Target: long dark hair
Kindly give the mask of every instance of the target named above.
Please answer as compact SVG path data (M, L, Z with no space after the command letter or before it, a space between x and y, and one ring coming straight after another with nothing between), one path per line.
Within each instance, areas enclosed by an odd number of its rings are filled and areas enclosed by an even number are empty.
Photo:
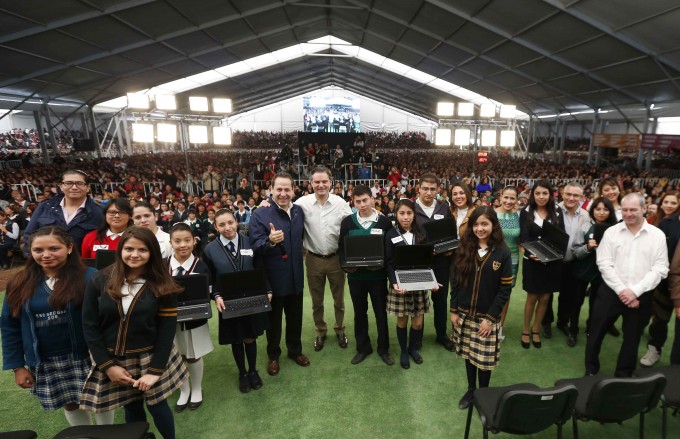
M121 290L125 282L130 269L122 260L122 251L127 241L132 238L137 239L143 243L148 249L150 253L149 261L144 265L144 273L140 276L145 279L147 285L154 293L158 297L182 292L183 288L174 281L168 272L164 264L159 244L155 236L150 230L137 226L131 226L124 231L120 238L120 242L116 251L116 260L114 264L107 268L109 277L106 287L106 291L115 301L122 297Z
M597 189L597 193L599 197L603 196L603 190L602 192L604 186L613 186L619 188L619 194L617 198L618 203L620 204L623 197L623 191L616 178L612 177L608 177L603 179L599 182Z
M488 240L489 251L497 247L506 246L502 229L498 220L495 210L490 206L480 206L475 209L469 219L468 226L466 230L460 239L460 245L456 252L455 258L456 278L457 282L461 285L465 285L467 281L473 274L475 270L477 252L479 248L479 240L473 231L475 222L482 216L487 217L492 225L492 231Z
M666 218L671 217L677 217L680 210L680 207L676 207L675 211L670 214L671 215L666 215L663 211L661 207L664 201L668 196L672 196L676 197L676 199L680 200L680 194L676 191L667 191L661 198L658 204L658 212L656 217L654 221L654 225L657 226Z
M62 311L70 300L76 305L80 305L83 300L85 285L84 273L86 268L81 260L77 249L73 248L71 252L67 257L65 264L58 269L55 277L56 281L52 293L49 297L48 302L53 309ZM29 300L45 277L42 267L30 256L27 261L24 269L12 277L7 288L7 302L14 318L20 315L21 306ZM30 237L29 247L37 237L53 236L61 243L67 247L74 244L74 240L63 228L55 226L45 226L35 231Z
M132 208L128 200L123 198L114 198L109 201L103 208L104 219L98 228L96 232L96 240L101 241L106 237L106 233L109 228L109 224L106 220L108 210L112 207L116 207L121 213L128 213L128 226L132 223Z
M618 221L616 215L614 206L608 198L602 196L592 201L589 208L589 213L592 220L596 222L594 215L595 210L599 204L603 204L605 208L609 211L609 215L605 222L606 224L613 225L617 224Z
M471 192L468 186L463 182L459 180L455 180L449 187L453 193L453 188L457 186L461 188L465 194L467 207L469 208L473 206L473 201ZM451 198L451 211L454 213L457 208Z
M549 198L546 207L548 214L547 220L553 224L557 224L558 221L554 194L552 190L552 184L547 180L537 180L531 190L528 203L528 211L529 215L528 219L532 222L534 221L534 215L533 215L537 208L537 206L534 195L535 190L540 187L548 190Z
M394 210L395 226L399 232L403 233L405 230L401 226L397 218L397 213L400 207L404 206L408 208L413 211L414 217L411 228L411 232L414 236L414 244L423 242L425 238L424 234L421 230L417 220L416 209L415 203L409 199L405 198L401 198L396 204Z

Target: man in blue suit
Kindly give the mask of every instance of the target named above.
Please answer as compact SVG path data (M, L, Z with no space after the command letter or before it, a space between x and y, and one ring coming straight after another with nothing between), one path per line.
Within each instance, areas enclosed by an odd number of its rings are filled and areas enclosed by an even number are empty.
M261 207L253 211L250 222L250 232L251 244L256 254L264 263L273 296L271 301L270 326L267 332L268 373L273 376L278 374L280 369L279 358L282 352L280 346L282 331L282 319L284 311L286 316L286 344L289 357L299 365L305 367L311 363L303 353L301 339L303 307L303 263L302 244L304 229L304 214L301 208L293 204L293 179L288 173L278 173L273 180L270 207Z

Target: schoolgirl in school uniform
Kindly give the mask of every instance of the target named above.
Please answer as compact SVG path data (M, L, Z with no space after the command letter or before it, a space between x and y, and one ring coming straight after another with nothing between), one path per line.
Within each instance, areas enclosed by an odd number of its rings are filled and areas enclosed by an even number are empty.
M30 389L30 394L37 396L44 410L56 410L64 407L66 419L70 425L90 425L90 414L78 408L82 389L91 367L90 360L82 329L81 311L86 282L96 271L83 265L74 246L73 238L61 227L47 226L34 231L30 238L30 255L25 268L10 279L0 319L2 338L3 370L13 370L16 384L21 388ZM113 420L113 410L97 416L97 424L111 424Z
M223 299L220 295L218 278L222 274L255 269L255 260L253 251L248 237L238 233L238 223L232 211L225 209L220 209L215 216L215 226L220 236L205 247L203 255L204 260L209 269L213 283L212 292L218 311L222 312L225 308ZM256 367L257 353L256 338L263 334L269 322L266 312L228 319L219 318L218 342L222 345L231 344L233 356L239 371L239 390L243 393L260 389L263 384ZM248 368L246 368L246 358L248 363ZM271 292L268 297L271 301Z
M450 308L457 354L465 359L468 384L468 390L459 402L459 407L463 409L468 408L471 403L474 390L479 380L479 387L488 387L492 370L497 366L499 359L500 342L498 335L502 311L510 296L513 278L513 273L511 252L504 241L502 230L495 212L489 205L476 208L469 220L470 226L461 238L454 263L456 269L453 284Z
M180 395L175 408L178 413L184 411L187 407L191 410L197 409L202 403L202 382L204 367L203 356L213 351L214 347L212 341L207 319L201 319L186 322L178 323L174 341L177 349L186 361L189 374L189 379L180 387ZM207 265L198 257L193 254L195 247L195 239L190 225L183 223L177 223L170 230L170 242L173 249L173 254L167 261L168 272L174 276L198 274L210 274Z
M157 239L149 229L133 226L125 230L120 239L114 264L96 274L88 284L83 304L83 326L85 337L94 362L94 366L84 386L81 401L81 408L98 412L124 407L126 422L145 421L144 402L157 429L164 439L175 439L174 418L166 400L189 377L183 360L173 343L177 321L177 294L183 290L172 279L162 257Z

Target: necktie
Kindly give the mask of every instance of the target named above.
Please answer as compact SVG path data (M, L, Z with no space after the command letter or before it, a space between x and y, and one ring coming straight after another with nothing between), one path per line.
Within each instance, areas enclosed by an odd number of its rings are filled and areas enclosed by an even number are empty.
M227 246L227 248L232 255L232 256L236 256L236 250L233 242L231 241L230 241Z
M185 270L181 265L179 268L178 266L177 272L177 276L181 276L184 275L185 271Z

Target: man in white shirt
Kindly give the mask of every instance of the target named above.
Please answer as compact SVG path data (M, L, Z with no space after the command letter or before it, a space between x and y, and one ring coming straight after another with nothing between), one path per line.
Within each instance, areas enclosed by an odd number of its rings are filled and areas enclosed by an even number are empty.
M597 295L592 315L590 333L587 341L585 362L586 374L597 374L600 368L599 353L603 339L609 328L619 316L623 316L623 341L617 362L615 376L631 377L637 363L637 353L641 336L650 316L652 297L651 291L667 276L669 269L666 240L664 232L644 221L645 199L638 193L630 193L623 198L621 202L623 221L607 229L597 249L597 264L604 281Z
M348 342L344 330L344 298L345 276L340 264L338 252L338 240L342 219L353 213L347 202L339 196L329 193L332 186L332 175L330 169L323 167L316 167L311 172L311 183L315 193L303 196L294 203L304 210L304 230L303 245L307 251L306 264L307 281L312 301L313 320L316 328L315 351L320 351L324 346L327 335L327 325L324 319L324 296L326 281L328 279L334 303L335 322L334 329L340 348L346 348Z

